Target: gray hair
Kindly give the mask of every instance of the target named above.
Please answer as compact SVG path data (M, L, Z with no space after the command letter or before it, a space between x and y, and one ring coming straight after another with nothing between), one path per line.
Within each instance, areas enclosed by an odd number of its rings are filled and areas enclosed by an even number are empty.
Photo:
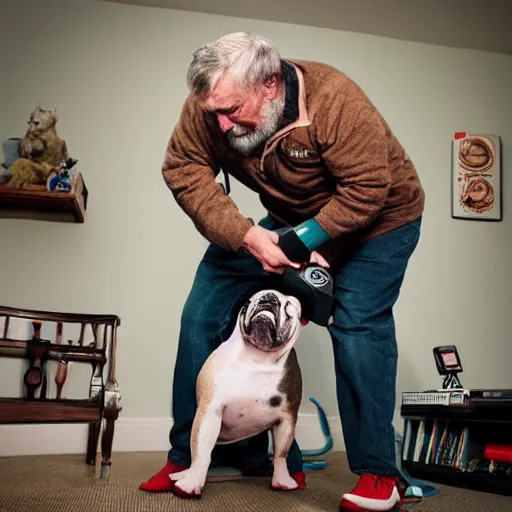
M209 94L222 76L227 75L244 89L251 89L275 75L281 75L281 58L279 52L272 42L261 36L240 32L225 35L194 52L192 62L189 67L187 77L188 86L193 93L199 96L204 96Z

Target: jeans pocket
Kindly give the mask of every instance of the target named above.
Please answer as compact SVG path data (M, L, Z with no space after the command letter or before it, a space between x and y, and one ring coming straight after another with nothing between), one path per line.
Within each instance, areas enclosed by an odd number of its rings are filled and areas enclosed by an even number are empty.
M397 229L394 233L401 237L402 242L406 245L414 245L418 243L421 233L422 217L420 216L419 218L404 225Z

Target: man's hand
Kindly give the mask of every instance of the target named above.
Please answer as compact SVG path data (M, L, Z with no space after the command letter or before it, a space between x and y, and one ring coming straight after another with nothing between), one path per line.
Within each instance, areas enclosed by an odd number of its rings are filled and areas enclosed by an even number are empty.
M252 255L261 262L264 270L268 272L278 273L282 273L287 266L300 269L301 264L290 261L278 245L279 238L278 234L256 225L249 229L244 238L244 248Z
M310 262L318 265L325 268L329 268L330 266L326 259L319 253L316 251L312 251L310 257Z

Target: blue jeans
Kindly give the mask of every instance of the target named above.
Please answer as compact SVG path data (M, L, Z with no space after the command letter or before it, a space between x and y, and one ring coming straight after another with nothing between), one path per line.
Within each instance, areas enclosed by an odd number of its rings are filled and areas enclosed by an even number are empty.
M418 243L422 217L415 221L366 242L356 250L335 274L335 304L333 314L334 321L328 327L334 352L338 407L350 470L358 475L367 472L383 475L396 475L394 430L392 422L395 405L397 354L393 308L398 298L408 262ZM244 253L231 253L211 244L200 263L182 314L177 359L174 373L172 410L174 422L170 432L169 459L182 466L190 465L190 434L196 407L196 377L202 365L213 350L228 337L234 327L240 307L247 298L260 289L277 286L276 277L263 271L260 263ZM269 443L268 431L257 436L233 446L216 446L212 454L212 464L232 465L249 470L266 462ZM299 446L295 440L287 458L288 469L292 472L302 471L302 458ZM283 226L268 215L259 224L271 231Z

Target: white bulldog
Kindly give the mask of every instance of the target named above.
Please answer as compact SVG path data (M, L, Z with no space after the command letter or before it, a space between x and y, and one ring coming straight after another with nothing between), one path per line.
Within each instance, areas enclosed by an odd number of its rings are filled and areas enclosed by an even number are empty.
M301 318L301 304L295 297L285 295L274 290L263 290L252 296L239 312L237 324L231 336L213 352L202 367L197 379L197 409L191 433L191 465L189 469L170 475L171 480L176 481L174 488L175 494L188 497L200 497L205 484L211 460L211 454L215 445L234 443L254 436L268 429L272 429L273 449L273 473L271 485L276 489L293 490L299 484L290 476L286 461L288 452L295 437L296 422L302 396L302 378L295 351L294 345L305 322Z

